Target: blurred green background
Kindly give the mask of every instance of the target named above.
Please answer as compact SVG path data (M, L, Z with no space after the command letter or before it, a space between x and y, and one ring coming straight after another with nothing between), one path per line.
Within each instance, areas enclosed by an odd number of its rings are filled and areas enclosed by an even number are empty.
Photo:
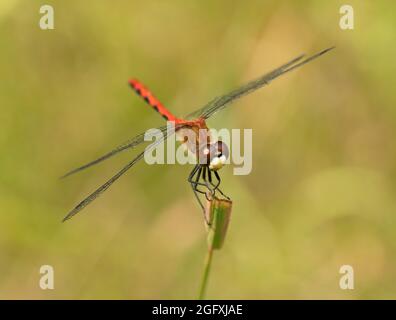
M138 77L176 114L183 115L200 107L210 99L248 81L302 53L314 53L333 44L338 48L331 53L245 98L208 122L214 128L253 128L253 172L247 176L233 176L231 166L222 169L223 189L234 199L233 216L224 248L215 254L207 297L216 299L319 298L395 298L396 294L396 129L394 84L396 47L394 40L396 5L389 1L348 1L355 13L355 30L339 29L340 7L345 1L98 1L63 1L1 0L0 5L0 120L0 298L58 299L123 298L197 298L206 249L206 236L200 210L186 181L191 166L149 166L141 162L91 205L68 223L59 222L68 211L133 157L136 152L127 152L97 167L65 180L57 180L66 171L98 156L138 133L163 124L163 120L137 97L127 85L128 78ZM39 7L49 3L55 8L55 30L42 31L39 27ZM42 291L39 287L39 267L47 263L55 268L55 290ZM339 267L352 264L355 272L355 290L339 289Z

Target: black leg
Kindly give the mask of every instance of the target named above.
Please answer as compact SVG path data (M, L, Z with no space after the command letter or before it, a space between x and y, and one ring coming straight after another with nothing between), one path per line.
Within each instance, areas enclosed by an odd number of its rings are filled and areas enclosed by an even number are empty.
M217 184L214 184L212 180L212 170L208 169L209 182L214 188L214 190L218 189L218 188L220 184L220 179L216 179L218 180ZM216 178L218 176L217 171L214 171L215 175L217 174Z
M215 189L219 191L223 197L224 196L226 199L230 200L230 198L226 195L223 193L219 187L220 183L221 183L221 179L217 171L214 171L214 173L218 181L218 183L216 185Z
M192 179L200 167L199 165L198 166L197 164L191 172L188 178L188 180L190 183Z
M207 170L209 174L210 170L207 166L204 166L203 169L203 178L202 176L204 183L205 181L206 186L210 192L210 195L213 196L215 192L214 188L213 190L206 176L206 174ZM208 201L211 201L212 199L213 198L209 198L207 193L206 192L205 196Z
M206 194L206 191L203 191L198 188L200 186L206 187L206 184L201 182L199 182L203 168L199 165L198 164L191 173L188 179L188 182L193 185L196 191L203 194ZM195 174L196 176L194 180L194 178Z
M211 185L208 180L209 176L210 169L206 166L204 166L203 169L203 181L204 181L207 188L212 192L214 191L211 186ZM206 175L206 174L208 171L208 179Z
M189 176L188 181L189 181L195 196L199 204L202 209L205 221L208 226L211 224L208 220L205 207L199 197L198 192L206 195L206 192L204 192L198 189L198 186L201 173L202 169L202 166L198 165L196 165L196 166L193 170ZM196 176L195 180L193 180L195 174Z
M220 191L219 188L218 189L220 182L219 180L217 184L215 184L213 183L212 178L212 171L209 167L208 170L208 178L209 182L213 188L213 193L215 193L217 189L218 190L219 190L222 195L221 189Z
M194 182L193 182L195 190L200 193L206 195L207 191L205 190L200 190L199 187L200 186L206 187L206 184L199 182L201 175L204 169L201 166L200 169L199 169Z
M230 201L230 198L222 192L222 191L219 187L221 183L221 179L217 171L213 170L214 175L217 180L216 184L213 179L212 172L208 166L197 164L189 175L188 180L190 184L196 198L199 204L202 209L204 215L204 219L208 226L209 224L208 218L206 214L206 209L199 196L199 193L204 194L207 200L211 202L212 198L216 191L219 191L222 196ZM208 190L200 190L199 187L204 187ZM199 182L202 177L203 182ZM208 192L210 195L209 197Z

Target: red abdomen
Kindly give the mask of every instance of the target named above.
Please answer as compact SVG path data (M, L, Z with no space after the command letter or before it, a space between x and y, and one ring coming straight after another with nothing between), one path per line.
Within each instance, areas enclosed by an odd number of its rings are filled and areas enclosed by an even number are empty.
M136 93L140 96L151 106L159 113L163 116L162 117L168 121L172 121L179 122L179 119L172 114L142 83L135 79L130 79L129 83Z

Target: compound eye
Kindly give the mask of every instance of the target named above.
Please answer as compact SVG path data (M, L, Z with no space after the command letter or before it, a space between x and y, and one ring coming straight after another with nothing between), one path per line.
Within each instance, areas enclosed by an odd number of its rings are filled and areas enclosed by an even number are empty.
M229 155L229 151L228 147L225 143L221 141L217 141L217 142L213 144L215 151L215 156L216 156L223 159L228 159Z

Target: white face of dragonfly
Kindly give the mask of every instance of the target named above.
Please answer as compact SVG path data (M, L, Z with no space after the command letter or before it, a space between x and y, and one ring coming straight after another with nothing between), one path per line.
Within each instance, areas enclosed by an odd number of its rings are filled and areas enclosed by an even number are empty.
M209 168L216 171L222 168L225 164L227 159L226 159L225 155L220 155L222 156L215 156L211 161L209 165Z
M217 141L217 142L210 145L209 148L205 148L204 153L207 157L209 166L209 169L216 171L222 168L226 163L228 157L229 151L228 153L228 148L225 143L221 141Z

